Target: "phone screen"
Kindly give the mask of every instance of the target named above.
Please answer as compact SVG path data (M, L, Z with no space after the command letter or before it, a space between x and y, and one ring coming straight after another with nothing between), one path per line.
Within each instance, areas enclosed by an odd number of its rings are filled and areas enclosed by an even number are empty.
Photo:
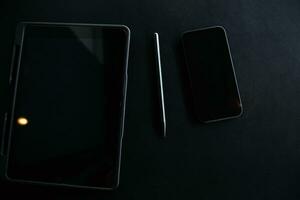
M212 27L214 28L209 28L192 31L184 33L182 39L186 63L190 80L192 93L194 100L194 106L196 114L200 121L207 122L219 120L239 116L242 112L242 107L235 74L225 30L221 27Z
M27 25L24 31L24 36L22 48L16 92L7 174L10 178L19 180L79 186L111 188L116 186L118 179L118 175L123 122L126 75L129 34L124 27L43 25Z

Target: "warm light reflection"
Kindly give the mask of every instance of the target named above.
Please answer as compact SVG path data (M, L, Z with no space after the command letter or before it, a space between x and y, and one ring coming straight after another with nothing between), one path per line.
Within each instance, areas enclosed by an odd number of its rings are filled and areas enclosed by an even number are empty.
M24 117L20 117L17 119L17 123L22 126L24 126L28 124L28 119Z

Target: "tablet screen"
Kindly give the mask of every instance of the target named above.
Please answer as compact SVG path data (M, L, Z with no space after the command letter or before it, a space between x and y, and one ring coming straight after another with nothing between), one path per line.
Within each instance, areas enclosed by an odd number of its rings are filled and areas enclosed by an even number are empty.
M112 188L117 184L122 133L126 77L126 68L129 34L124 27L64 25L27 25L25 29L20 63L15 101L15 106L11 136L7 175L13 179L80 186Z

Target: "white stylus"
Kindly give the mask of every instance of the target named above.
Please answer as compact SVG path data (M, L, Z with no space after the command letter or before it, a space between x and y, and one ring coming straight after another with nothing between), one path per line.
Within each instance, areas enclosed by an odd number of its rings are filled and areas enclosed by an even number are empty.
M162 127L163 135L164 139L166 136L166 120L165 111L164 96L163 83L162 74L161 63L160 48L159 37L158 33L154 33L155 44L156 62L158 74L159 95L160 100L160 104L161 110L160 115Z

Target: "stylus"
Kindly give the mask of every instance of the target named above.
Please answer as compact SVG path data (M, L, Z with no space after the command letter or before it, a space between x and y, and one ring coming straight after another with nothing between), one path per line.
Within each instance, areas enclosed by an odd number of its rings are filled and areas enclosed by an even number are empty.
M165 111L164 96L163 83L162 74L161 63L160 48L159 37L158 33L154 33L155 45L156 62L158 73L158 81L159 89L160 107L160 115L162 127L163 136L165 139L166 135L166 118Z

